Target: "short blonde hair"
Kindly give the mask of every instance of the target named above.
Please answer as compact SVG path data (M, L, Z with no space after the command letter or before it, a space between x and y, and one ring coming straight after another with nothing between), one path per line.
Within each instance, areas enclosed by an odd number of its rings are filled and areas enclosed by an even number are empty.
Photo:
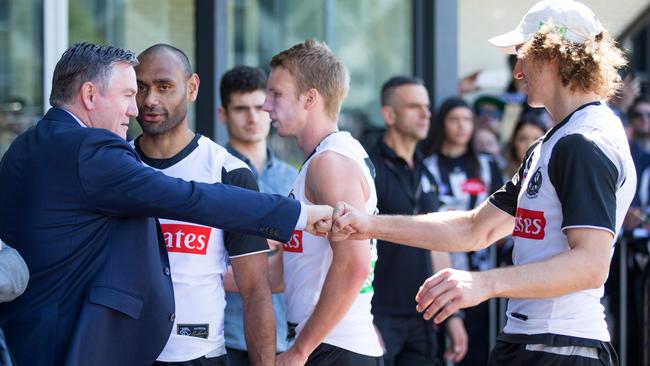
M325 111L328 116L337 120L343 100L347 94L349 87L349 75L347 69L326 44L313 39L309 39L279 53L272 58L270 64L270 68L283 67L296 79L298 89L301 94L312 88L316 89L323 96Z
M605 31L599 34L595 38L584 43L574 43L564 39L561 32L551 25L543 27L527 42L518 50L517 55L520 59L529 57L533 59L547 61L557 59L559 76L563 84L570 87L572 91L579 90L585 92L592 92L602 97L608 98L614 95L622 85L621 79L618 70L626 65L627 61L623 53Z

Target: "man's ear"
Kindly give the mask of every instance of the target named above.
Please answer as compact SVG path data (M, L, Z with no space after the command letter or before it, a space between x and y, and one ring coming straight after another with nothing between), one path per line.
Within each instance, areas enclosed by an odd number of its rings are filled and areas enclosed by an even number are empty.
M388 105L383 105L380 111L380 112L387 126L393 126L395 122L396 116L396 115L395 111L393 107Z
M97 97L98 91L96 86L90 81L87 81L82 84L80 88L81 98L82 103L87 110L91 110L94 109Z
M306 97L304 106L305 110L308 110L314 107L317 103L320 98L320 95L318 91L314 88L310 88L305 94Z
M200 82L199 76L195 73L193 73L188 81L187 86L187 96L188 102L194 102L196 99L198 95L199 86Z
M222 107L218 107L217 110L219 120L222 124L227 125L227 114L226 110Z

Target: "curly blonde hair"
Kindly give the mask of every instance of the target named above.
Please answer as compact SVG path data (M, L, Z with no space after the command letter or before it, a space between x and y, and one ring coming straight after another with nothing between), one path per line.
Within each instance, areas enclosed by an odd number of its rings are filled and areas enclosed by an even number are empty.
M530 57L534 59L548 61L558 59L558 74L564 86L569 86L572 91L592 92L604 98L608 98L614 95L623 84L618 70L627 64L627 60L623 53L605 31L584 43L573 43L563 38L562 32L552 25L545 25L527 42L518 49L516 56L520 59Z

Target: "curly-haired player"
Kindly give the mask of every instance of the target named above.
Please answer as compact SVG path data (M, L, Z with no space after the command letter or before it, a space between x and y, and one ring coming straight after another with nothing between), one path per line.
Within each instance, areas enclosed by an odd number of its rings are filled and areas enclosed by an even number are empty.
M592 11L583 4L568 0L541 1L532 7L515 30L489 40L494 45L518 55L514 76L524 81L530 106L545 107L555 122L554 127L530 147L522 164L514 178L476 209L466 212L435 213L424 216L368 216L341 202L334 214L338 218L331 239L372 237L440 251L470 251L482 248L512 232L514 239L513 266L480 272L468 272L448 269L440 271L425 282L417 296L418 308L427 320L433 316L438 323L460 308L472 306L494 297L508 297L507 323L490 357L489 365L616 365L617 357L611 346L603 309L600 303L616 237L633 196L636 184L636 175L622 123L602 101L617 90L621 82L617 70L625 64L624 58Z

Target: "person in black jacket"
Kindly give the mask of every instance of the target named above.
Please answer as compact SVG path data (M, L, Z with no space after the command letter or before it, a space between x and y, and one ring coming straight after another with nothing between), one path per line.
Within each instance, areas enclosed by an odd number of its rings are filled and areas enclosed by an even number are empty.
M382 116L388 129L369 155L376 169L375 183L377 191L379 213L385 214L398 214L407 215L434 212L438 210L438 185L423 163L423 156L416 148L417 143L426 137L431 116L428 93L420 79L406 76L394 76L384 83L381 94ZM438 270L450 266L449 254L442 252L433 252L424 249L393 245L389 242L378 241L378 257L373 285L376 291L371 304L375 323L383 337L386 349L384 360L386 365L442 365L443 360L437 346L437 336L432 322L424 320L415 309L414 297L423 281ZM452 343L445 354L446 358L457 361L463 358L467 349L467 338L462 318L453 316L446 325Z

